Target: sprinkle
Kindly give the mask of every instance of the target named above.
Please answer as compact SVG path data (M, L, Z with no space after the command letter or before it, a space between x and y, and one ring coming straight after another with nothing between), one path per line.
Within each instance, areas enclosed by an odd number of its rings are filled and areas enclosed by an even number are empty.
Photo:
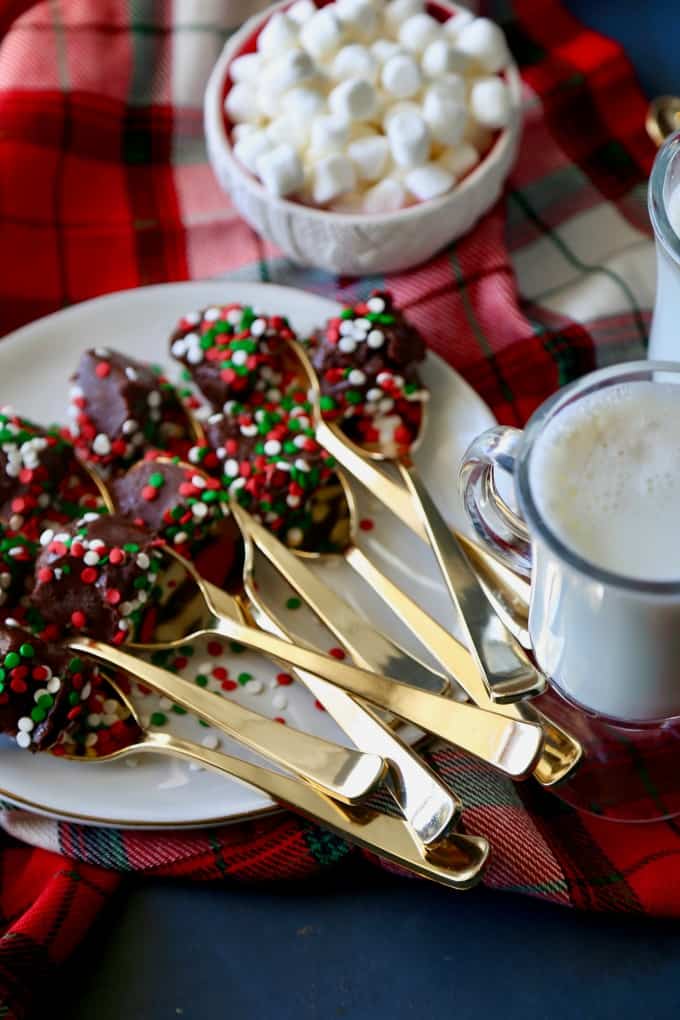
M219 747L220 741L217 735L213 733L209 733L201 741L202 746L213 751Z
M329 649L329 655L339 660L343 660L346 658L346 654L342 648L336 646Z
M367 337L367 345L373 349L378 349L383 346L385 338L383 333L379 330L372 330Z
M84 613L79 610L75 610L71 615L71 623L75 629L84 629L86 622L86 618Z
M296 597L291 597L287 599L285 604L287 609L292 610L296 610L300 608L302 604L300 598Z
M151 725L156 726L164 726L167 722L167 716L162 712L158 711L152 713L150 717L150 721Z
M111 443L109 437L103 433L99 433L95 438L92 444L92 449L94 453L100 456L107 456L111 451Z
M285 710L288 705L288 699L282 692L278 692L272 696L272 706L277 710Z

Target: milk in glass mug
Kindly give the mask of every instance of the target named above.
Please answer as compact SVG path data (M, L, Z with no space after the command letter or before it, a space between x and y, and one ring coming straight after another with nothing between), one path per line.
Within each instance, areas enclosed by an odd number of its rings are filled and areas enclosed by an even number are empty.
M625 723L646 723L680 716L680 365L669 362L639 361L597 371L558 392L535 412L524 430L497 426L478 437L467 450L461 470L461 485L466 509L480 538L515 570L531 578L529 630L535 657L557 690L589 712ZM519 514L504 501L497 488L498 471L511 473Z

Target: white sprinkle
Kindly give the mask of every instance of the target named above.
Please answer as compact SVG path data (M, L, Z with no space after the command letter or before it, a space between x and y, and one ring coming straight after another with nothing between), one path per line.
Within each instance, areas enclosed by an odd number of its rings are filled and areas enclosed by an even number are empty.
M208 749L215 750L219 747L220 741L217 735L213 733L209 733L203 738L201 742L202 746Z
M371 297L367 302L367 307L370 313L379 314L385 311L385 303L383 299L378 297Z
M231 458L226 460L224 466L224 470L225 474L229 477L236 477L239 473L239 462L236 460Z
M296 547L300 546L304 538L304 534L300 528L292 528L287 531L286 536L287 543L292 547Z
M366 380L366 377L364 372L358 369L354 369L349 372L348 381L353 385L361 386Z
M143 570L147 570L150 565L150 559L148 555L143 552L139 552L136 557L136 564Z
M184 320L187 324L192 325L197 325L200 321L200 314L196 311L187 313L184 317Z
M344 353L352 354L356 349L356 343L354 338L349 336L343 336L338 342L338 348Z
M174 341L171 347L171 353L176 358L182 358L186 354L188 345L184 338L179 338Z
M160 697L158 702L159 708L165 711L169 710L173 707L173 703L170 698L165 697Z
M264 444L264 453L268 456L275 456L280 453L282 448L281 444L278 440L274 439L268 439Z
M266 319L259 318L254 320L250 327L250 334L255 337L262 336L266 332L267 326Z
M286 502L288 506L294 509L300 506L301 502L301 497L291 494L286 497Z
M272 704L275 709L279 710L283 710L287 708L288 704L288 700L286 696L281 692L276 692L272 698Z
M136 381L138 377L137 371L133 367L129 366L125 370L125 374L130 381Z
M161 394L158 390L154 390L149 392L147 396L147 402L150 407L160 407L162 400Z
M257 425L253 424L254 425L241 425L240 430L241 434L246 437L252 437L258 434L258 430Z
M302 458L297 458L294 463L295 468L301 471L306 472L310 472L311 468L308 462Z
M203 519L208 515L209 509L207 504L201 502L197 502L192 505L192 515L198 519Z
M18 720L17 726L20 732L30 733L34 728L34 721L29 717L23 717Z
M245 688L246 692L253 695L257 695L263 692L264 686L262 681L258 679L251 679L246 683Z
M234 365L241 366L245 365L247 361L249 356L247 351L242 349L234 351L231 355L231 360Z
M98 553L94 550L90 548L85 554L83 558L84 563L89 566L94 566L99 563L100 558Z
M111 443L107 435L103 433L99 433L95 438L92 445L93 452L98 455L103 456L108 455L111 451Z
M343 320L340 325L339 332L341 336L351 336L354 331L354 325L352 320Z
M207 309L204 313L204 320L208 322L214 322L220 318L220 309L214 306Z
M188 536L186 532L180 531L175 535L174 540L174 544L179 545L184 544L188 540Z
M31 743L31 737L29 733L20 730L16 737L16 742L19 747L23 749L27 749Z
M129 419L124 422L122 427L122 431L124 435L130 435L138 431L139 427L138 423L133 419Z
M371 388L366 392L366 397L369 402L374 402L379 400L382 398L383 392L380 388Z
M48 693L53 694L57 693L61 687L61 679L58 677L51 677L47 682L47 689Z
M88 681L84 686L81 691L81 700L86 701L89 697L91 693L92 687L91 683Z
M88 733L85 739L85 745L87 748L92 747L97 743L98 739L98 733Z
M87 725L91 727L97 727L101 725L102 718L100 713L90 713L87 717Z
M368 346L374 349L380 348L384 343L384 334L379 330L373 330L368 334L367 341Z

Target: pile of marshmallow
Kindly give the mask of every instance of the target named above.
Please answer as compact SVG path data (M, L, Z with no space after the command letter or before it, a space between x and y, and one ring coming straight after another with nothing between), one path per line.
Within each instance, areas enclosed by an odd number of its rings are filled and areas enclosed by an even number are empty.
M509 90L501 72L510 59L505 39L498 25L462 9L444 23L427 14L423 0L338 0L320 8L311 0L297 0L286 11L273 14L257 37L257 51L234 58L230 66L231 85L224 107L231 124L234 155L274 196L294 198L307 204L342 212L386 213L445 194L474 167L493 140L493 133L507 125L512 114Z

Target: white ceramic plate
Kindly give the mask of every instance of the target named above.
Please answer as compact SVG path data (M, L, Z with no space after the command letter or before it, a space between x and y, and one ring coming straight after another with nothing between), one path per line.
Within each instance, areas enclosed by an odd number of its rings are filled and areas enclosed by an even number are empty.
M334 302L305 292L273 285L213 281L162 285L123 292L86 302L38 321L5 338L0 345L0 404L10 403L23 414L43 423L65 420L69 377L83 349L97 345L115 347L135 357L168 365L167 338L181 313L215 303L240 302L287 316L298 333L306 334L338 310ZM185 763L162 757L141 756L133 769L125 761L100 764L71 763L19 750L9 738L0 738L0 797L44 814L104 825L152 828L198 826L236 820L272 810L272 802L253 788L212 772L191 770ZM434 355L429 355L422 374L432 394L428 433L417 456L425 478L451 524L465 527L456 487L457 466L470 439L494 423L492 413L465 381ZM265 714L284 719L287 724L347 743L335 724L300 684L278 685L276 667L256 655L198 645L180 666L184 676L207 675L209 688L220 692L224 667L238 687L227 695ZM361 515L374 519L375 530L362 533L362 540L387 573L431 613L450 625L448 600L424 546L366 494L358 491ZM423 651L344 563L318 564L326 580L400 642L425 658ZM283 608L290 591L278 583L275 595L292 629L329 649L336 642L303 611ZM188 738L202 740L210 732L190 716L179 716L166 709L166 726ZM138 698L144 716L159 710L158 699L151 695ZM235 743L222 736L219 745L230 753L249 755ZM270 573L261 568L260 584L277 584ZM238 683L248 673L262 684Z

